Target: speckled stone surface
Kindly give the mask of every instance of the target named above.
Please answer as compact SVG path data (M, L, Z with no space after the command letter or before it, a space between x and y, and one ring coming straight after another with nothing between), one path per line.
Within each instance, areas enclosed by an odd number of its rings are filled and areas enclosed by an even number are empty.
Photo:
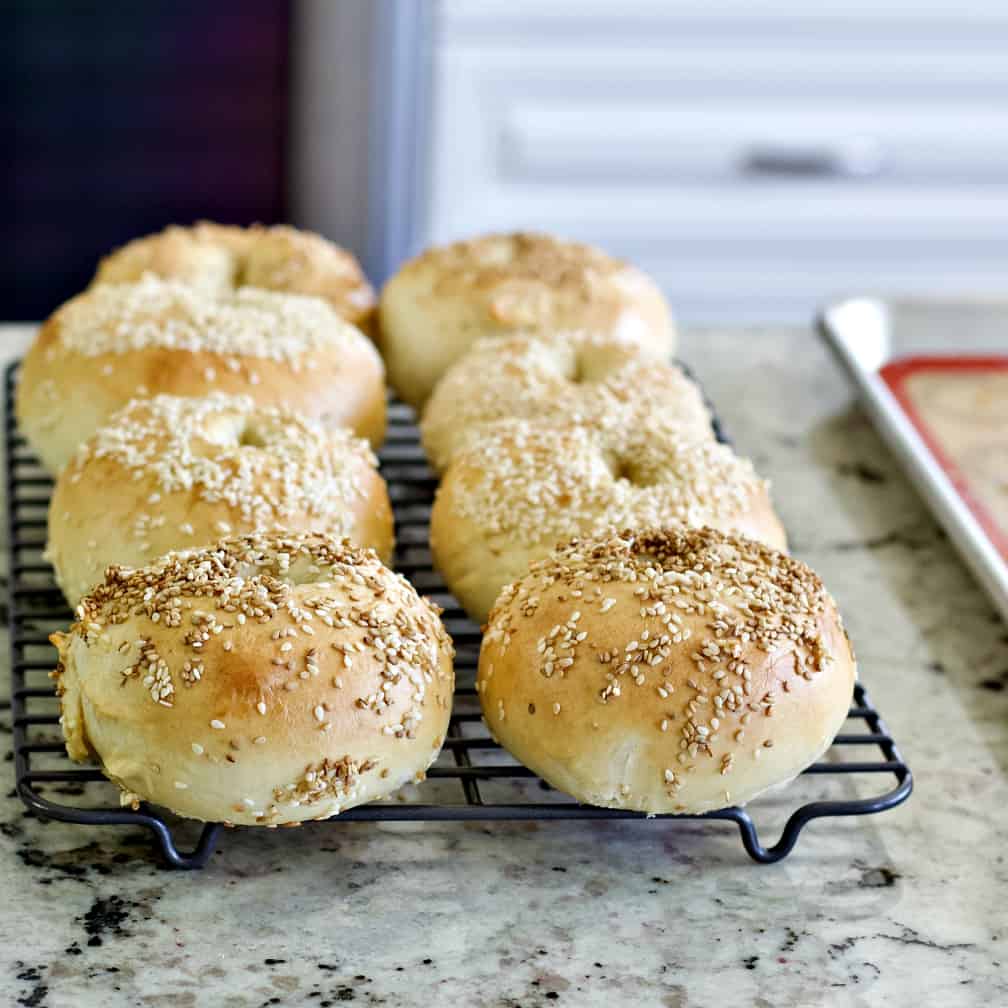
M314 824L300 830L228 832L205 872L182 874L159 868L143 833L37 822L13 798L10 762L0 810L0 1003L38 1006L227 1006L294 1005L637 1006L1008 1005L1008 634L856 405L846 382L816 338L808 330L749 330L687 332L683 352L715 400L738 444L773 481L776 500L797 553L821 573L843 608L866 685L915 771L917 791L905 806L877 817L812 824L789 859L767 868L749 862L730 824L660 823L417 825ZM751 810L770 835L795 797L787 792ZM3 349L16 353L18 334L7 332ZM9 740L9 709L0 713Z

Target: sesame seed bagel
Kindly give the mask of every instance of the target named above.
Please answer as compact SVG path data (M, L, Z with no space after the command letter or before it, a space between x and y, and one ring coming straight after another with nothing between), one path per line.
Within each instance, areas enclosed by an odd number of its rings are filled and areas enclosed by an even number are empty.
M316 531L374 548L383 561L390 560L394 542L392 514L386 487L368 444L345 430L329 430L289 409L257 405L248 397L217 394L203 398L164 396L132 401L85 443L58 477L49 508L47 553L66 597L73 606L97 582L108 565L143 566L171 550L207 546L223 536L279 527L290 533Z
M668 307L657 285L642 271L593 247L544 235L515 233L488 236L431 249L402 266L383 288L379 304L380 341L392 383L402 399L419 410L429 396L440 376L480 338L520 331L543 334L571 330L588 330L652 348L666 358L675 348L675 334Z
M756 475L750 463L719 442L684 439L681 432L658 417L641 417L638 427L602 431L575 424L550 428L525 421L502 421L488 430L480 443L455 457L438 489L432 511L430 542L434 560L451 591L473 619L483 622L503 586L523 575L531 562L545 557L556 544L577 536L602 534L612 529L680 523L692 526L707 525L751 536L785 550L786 537L770 501L767 483Z
M614 534L563 545L500 595L483 640L476 683L485 717L495 738L547 782L587 804L652 813L699 813L746 802L797 775L828 748L847 715L856 676L856 663L837 608L817 576L803 564L752 540L711 530L678 528Z
M713 437L710 416L698 387L679 368L660 359L653 350L595 334L565 333L542 338L523 334L483 340L445 372L424 409L421 430L428 459L435 468L443 472L454 455L479 441L488 425L505 418L524 418L548 425L578 421L606 429L637 425L648 415L661 413L664 419L679 426L685 435L705 440Z
M354 255L314 233L283 226L241 228L201 222L191 227L171 226L160 232L131 241L102 259L92 284L137 282L148 272L165 279L182 281L215 296L223 296L242 286L320 297L327 301L339 316L368 332L376 304L375 295Z
M348 427L377 446L385 435L385 397L383 365L372 343L320 299L245 288L219 298L175 281L164 281L149 276L136 284L95 286L62 306L43 326L23 362L16 403L19 424L46 467L57 472L111 414L132 399L161 393L198 397L215 391L248 395L263 405L291 406L331 428Z
M373 552L321 534L289 536L278 533L225 539L204 549L169 554L144 569L110 568L103 583L82 600L69 632L51 636L60 653L56 677L68 754L76 761L95 759L122 792L124 804L146 800L189 818L244 824L277 825L327 817L388 794L409 781L420 779L438 754L447 730L453 689L452 646L436 611L403 578L384 567Z

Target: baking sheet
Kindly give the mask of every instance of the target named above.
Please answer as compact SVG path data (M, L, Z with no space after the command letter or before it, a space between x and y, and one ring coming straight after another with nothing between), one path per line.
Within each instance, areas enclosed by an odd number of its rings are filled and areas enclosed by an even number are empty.
M961 358L994 356L1008 354L1008 301L992 300L891 301L870 297L855 297L837 301L824 308L818 319L819 330L858 388L867 411L978 579L988 592L1002 616L1008 623L1008 564L991 531L991 526L976 510L951 467L908 411L880 372L894 361L932 355Z

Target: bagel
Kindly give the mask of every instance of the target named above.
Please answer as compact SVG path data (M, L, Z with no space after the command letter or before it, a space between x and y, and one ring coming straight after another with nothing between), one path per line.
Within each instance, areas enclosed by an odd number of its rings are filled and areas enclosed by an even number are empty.
M433 467L442 472L457 453L478 442L488 425L507 418L521 418L551 425L577 421L601 428L638 425L645 416L661 414L665 420L680 427L685 437L712 439L711 418L699 389L676 365L665 362L647 349L595 334L565 332L543 339L524 334L483 340L445 372L424 408L421 427L424 448Z
M108 564L141 566L174 549L207 546L226 534L243 534L274 527L290 532L318 531L373 548L384 561L392 559L393 521L387 490L368 444L344 430L330 431L290 410L255 405L250 398L216 395L201 398L163 396L132 401L83 445L57 479L49 509L47 554L63 592L73 606L99 580Z
M291 406L328 427L348 427L378 446L384 436L386 396L382 363L372 343L319 298L271 292L248 287L218 298L182 284L149 276L137 284L95 286L64 305L45 323L23 361L15 404L19 426L46 467L56 473L111 414L132 399L157 394L201 396L215 391L247 395L262 405Z
M574 541L555 550L502 593L491 614L479 658L477 689L487 723L495 739L547 782L585 803L648 813L701 813L748 801L796 776L828 748L847 716L856 674L855 658L835 604L816 575L802 563L757 542L709 529L676 528L625 532Z
M266 227L257 225L245 228L200 222L191 227L171 226L160 232L133 240L102 258L91 285L133 283L150 273L165 279L181 281L214 296L226 296L243 286L324 298L340 316L368 333L377 300L354 255L316 234L281 225Z
M520 330L545 335L559 331L586 330L650 348L657 354L668 358L675 350L675 334L668 306L654 281L636 267L613 258L594 247L539 234L512 233L487 236L430 249L402 266L383 288L379 303L379 338L391 382L401 398L419 411L442 374L479 339Z
M525 421L501 421L468 451L456 456L438 489L431 515L430 543L434 560L452 593L475 621L483 622L502 587L525 573L530 562L542 558L558 543L576 536L601 534L616 528L678 523L694 526L707 525L752 536L782 550L787 546L784 533L771 505L767 484L756 475L750 463L719 442L685 440L676 429L651 416L635 428L601 432L579 425L545 427Z
M67 752L76 761L95 759L121 791L124 804L153 803L188 818L252 825L276 825L330 817L422 777L439 752L448 728L453 688L452 647L436 611L400 576L383 567L374 552L328 536L275 534L229 538L203 549L169 554L143 569L110 568L105 580L83 599L69 632L51 636L60 653L56 677Z

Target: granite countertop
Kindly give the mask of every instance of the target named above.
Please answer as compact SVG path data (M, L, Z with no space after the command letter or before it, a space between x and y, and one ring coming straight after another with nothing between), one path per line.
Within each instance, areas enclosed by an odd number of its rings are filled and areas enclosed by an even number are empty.
M916 792L903 807L875 817L812 823L789 858L769 868L749 862L730 824L635 822L520 824L312 824L299 830L226 832L207 870L184 874L159 868L145 835L134 830L41 823L28 815L7 785L0 803L0 921L4 938L0 1002L33 1006L144 1005L397 1005L534 1006L547 1004L665 1006L1008 1005L1008 633L854 402L847 383L811 331L776 329L690 330L682 348L742 449L770 479L795 552L819 571L840 603L859 657L862 678L915 772ZM0 330L7 355L24 335ZM0 713L9 739L9 708Z

